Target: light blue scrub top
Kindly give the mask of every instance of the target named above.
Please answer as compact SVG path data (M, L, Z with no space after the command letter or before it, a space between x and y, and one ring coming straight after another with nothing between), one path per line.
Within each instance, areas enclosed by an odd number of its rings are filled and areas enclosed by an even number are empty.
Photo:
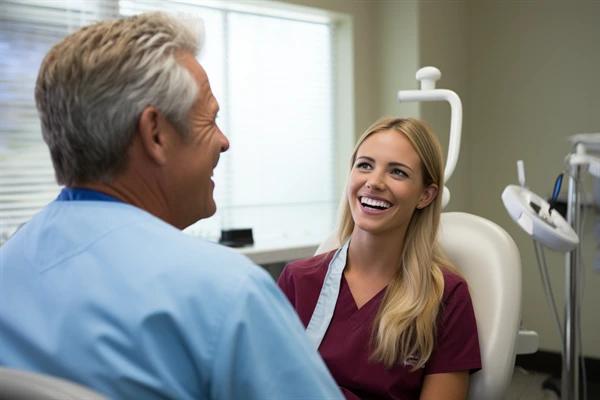
M234 251L187 235L144 211L96 192L67 189L20 230L0 250L0 364L60 376L89 386L115 399L342 399L341 394L322 361L308 340L296 314L268 274Z

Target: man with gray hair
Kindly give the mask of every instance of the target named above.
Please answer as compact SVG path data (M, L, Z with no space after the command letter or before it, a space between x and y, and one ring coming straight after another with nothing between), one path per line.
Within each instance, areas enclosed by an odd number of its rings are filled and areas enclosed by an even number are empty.
M151 13L87 26L63 39L46 55L39 73L35 93L44 139L50 150L57 181L65 187L57 199L42 210L0 249L0 365L42 372L81 383L116 399L334 399L342 396L320 358L308 342L296 314L267 273L234 251L183 234L179 230L215 213L212 174L221 154L230 144L215 122L219 106L213 95L205 71L196 60L200 35L179 20L162 13Z

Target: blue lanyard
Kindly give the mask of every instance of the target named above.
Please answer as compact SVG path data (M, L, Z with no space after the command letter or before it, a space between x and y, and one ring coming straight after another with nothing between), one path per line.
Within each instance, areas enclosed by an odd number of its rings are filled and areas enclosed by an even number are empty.
M347 240L345 244L335 253L329 265L317 303L306 330L308 336L315 349L318 349L330 324L339 295L341 280L346 263L350 240Z
M122 201L114 197L98 191L90 189L78 188L74 188L64 187L56 199L58 201L101 201L118 202L122 202Z

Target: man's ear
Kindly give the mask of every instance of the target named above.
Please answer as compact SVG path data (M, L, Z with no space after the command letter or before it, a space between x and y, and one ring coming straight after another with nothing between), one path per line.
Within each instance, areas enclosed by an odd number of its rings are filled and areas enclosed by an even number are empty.
M434 184L432 184L425 188L417 205L417 209L422 209L426 207L433 202L436 197L438 193L438 186Z
M166 147L167 143L166 120L157 108L150 106L144 109L139 117L138 126L138 133L144 151L151 160L161 165L167 161Z

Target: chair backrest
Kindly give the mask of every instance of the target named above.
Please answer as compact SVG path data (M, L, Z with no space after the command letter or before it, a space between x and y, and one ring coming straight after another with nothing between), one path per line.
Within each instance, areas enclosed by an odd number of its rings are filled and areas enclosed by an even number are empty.
M440 243L447 255L460 271L468 282L477 322L482 362L482 369L471 376L469 394L469 400L499 400L504 398L511 379L515 360L516 343L520 320L521 290L521 265L519 251L513 240L501 227L486 219L470 214L458 212L442 213L439 237ZM340 246L335 235L331 235L317 249L317 255Z
M89 389L66 380L42 374L13 369L11 368L0 367L0 400L107 400L107 398Z

